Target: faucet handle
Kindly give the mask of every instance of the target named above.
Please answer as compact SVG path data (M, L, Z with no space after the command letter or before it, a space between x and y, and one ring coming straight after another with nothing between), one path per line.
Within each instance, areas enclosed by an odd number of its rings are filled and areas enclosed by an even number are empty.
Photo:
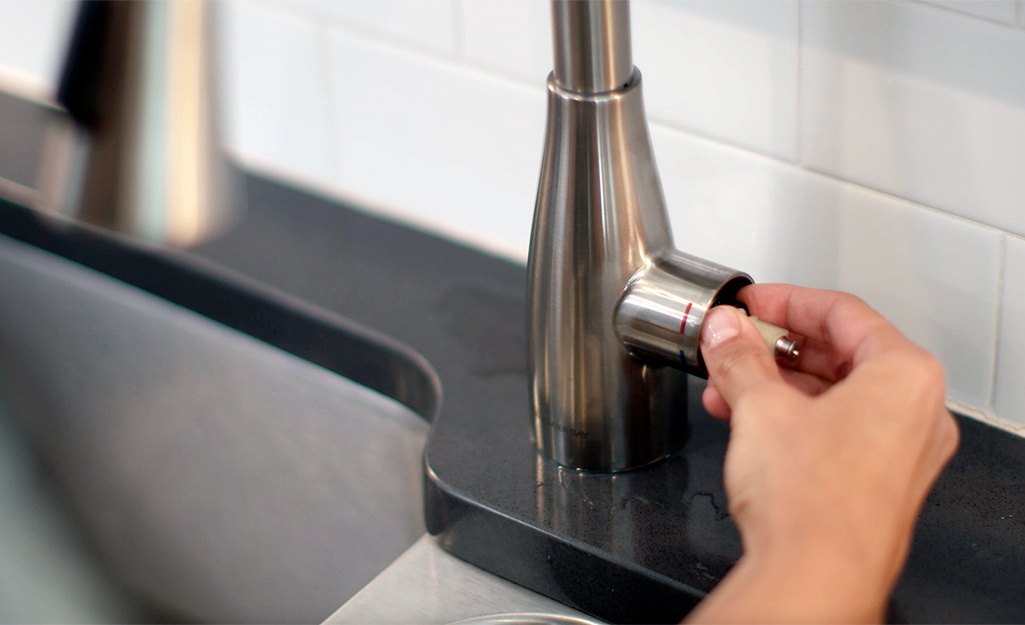
M616 306L614 324L617 335L631 352L646 359L653 359L707 379L707 373L699 348L700 331L706 314L714 306L724 304L745 308L736 298L738 290L754 282L747 274L676 250L668 250L659 253L630 280Z
M633 278L624 291L615 311L615 327L620 340L636 355L682 369L690 373L707 378L707 373L699 348L700 333L706 313L716 305L729 304L747 312L746 306L735 298L739 290L754 282L748 275L696 257L673 250L660 255ZM800 356L800 344L787 336L789 331L751 316L751 320L775 357L793 363Z

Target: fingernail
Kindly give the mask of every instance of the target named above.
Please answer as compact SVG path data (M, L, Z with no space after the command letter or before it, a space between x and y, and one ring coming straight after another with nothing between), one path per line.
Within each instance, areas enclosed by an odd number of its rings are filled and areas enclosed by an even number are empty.
M701 341L703 349L711 349L740 333L739 321L735 309L725 306L719 306L711 309L707 314L703 326L701 336Z

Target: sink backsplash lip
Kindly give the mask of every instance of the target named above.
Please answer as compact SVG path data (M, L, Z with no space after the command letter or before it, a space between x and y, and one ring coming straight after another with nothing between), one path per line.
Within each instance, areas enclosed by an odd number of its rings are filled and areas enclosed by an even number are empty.
M128 242L83 228L63 224L59 230L46 226L27 208L0 199L0 233L71 260L201 314L360 384L408 407L427 421L433 421L440 407L441 385L437 374L424 357L406 345L376 330L314 305L205 259L182 251L137 247ZM357 361L350 354L368 356Z
M952 398L947 398L946 403L947 408L953 413L974 419L987 425L1010 433L1021 438L1025 438L1025 424L1018 423L1000 416L988 410L981 409Z

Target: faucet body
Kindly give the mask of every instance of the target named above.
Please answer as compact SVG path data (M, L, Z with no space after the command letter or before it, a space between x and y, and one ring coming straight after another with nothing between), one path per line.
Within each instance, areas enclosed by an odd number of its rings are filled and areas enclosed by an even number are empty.
M645 119L640 75L630 60L628 3L615 0L553 0L556 69L548 78L548 115L544 153L528 263L528 344L531 400L535 440L540 450L563 465L595 471L617 471L643 466L678 451L685 437L686 372L705 374L697 344L704 313L718 303L736 303L736 292L752 280L746 274L676 251Z

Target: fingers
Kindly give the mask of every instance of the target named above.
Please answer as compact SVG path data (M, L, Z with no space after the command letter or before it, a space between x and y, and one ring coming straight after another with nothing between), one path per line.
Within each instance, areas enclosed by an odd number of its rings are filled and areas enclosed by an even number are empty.
M762 284L745 287L737 297L748 307L752 314L768 322L785 328L833 348L839 357L854 364L897 343L903 344L908 342L899 331L863 301L856 297L845 293L812 289L783 284Z
M798 341L800 345L800 356L795 364L783 363L792 371L806 373L831 382L837 382L845 378L851 369L851 360L842 357L829 345L809 338L799 337Z
M701 333L701 353L709 374L709 380L718 390L727 405L733 406L746 392L770 384L782 384L782 379L774 359L757 330L744 313L730 306L718 306L709 311L704 321Z
M702 392L702 403L706 411L711 415L719 419L728 420L732 412L729 406L718 390L713 384L709 383Z
M783 381L793 388L807 395L814 397L823 393L832 386L831 382L814 375L798 371L781 369L780 373ZM710 382L702 392L702 403L706 411L712 416L720 419L728 420L733 412L714 384Z
M783 379L788 385L803 393L813 397L821 394L827 390L832 386L832 382L824 379L818 376L800 371L795 371L781 368L780 372Z
M960 429L952 414L945 407L941 413L936 430L936 440L933 446L933 456L932 460L935 466L943 467L950 461L960 444ZM929 483L926 492L932 487Z

